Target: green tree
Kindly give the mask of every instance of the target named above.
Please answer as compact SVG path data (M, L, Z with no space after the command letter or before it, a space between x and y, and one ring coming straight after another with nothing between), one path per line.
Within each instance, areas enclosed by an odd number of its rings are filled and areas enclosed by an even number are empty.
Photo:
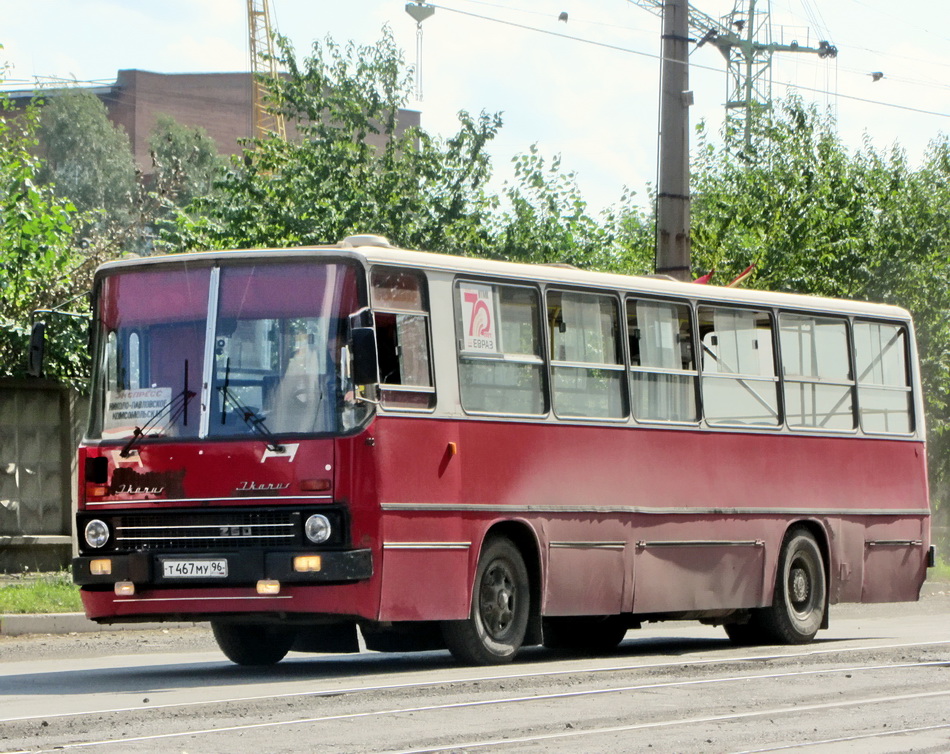
M403 128L398 117L412 87L388 28L376 46L338 45L331 40L314 43L312 53L299 64L289 44L283 40L281 62L289 73L275 88L275 99L298 135L286 141L276 136L250 141L243 159L236 159L218 185L218 194L197 199L187 211L179 214L177 229L162 236L165 246L182 249L305 244L339 240L350 233L381 233L400 245L466 253L487 245L486 218L491 204L482 187L491 174L487 146L502 123L498 116L461 114L458 134L442 141L417 128Z
M878 260L868 234L875 221L875 185L868 170L868 155L850 156L842 144L832 121L792 98L773 122L766 124L756 160L749 164L726 149L712 148L703 129L699 128L700 145L693 171L692 241L694 270L717 269L724 280L755 263L755 287L842 297L860 297Z
M286 141L276 137L252 141L242 160L235 160L213 196L201 198L179 215L176 229L162 233L165 248L211 248L325 243L359 232L378 232L400 246L525 261L563 262L585 267L643 272L645 268L646 218L633 207L633 192L626 192L619 204L597 219L590 213L571 173L564 173L557 157L549 163L534 149L515 158L515 179L496 196L486 190L492 174L487 148L502 125L499 115L459 113L460 130L449 139L437 139L420 127L402 128L398 113L408 100L412 84L388 28L375 46L337 45L331 40L314 44L311 55L299 63L285 42L281 61L288 73L276 89L277 104L298 136Z
M185 206L198 197L205 196L211 193L215 183L222 175L226 162L219 153L215 141L203 128L185 126L169 115L160 114L150 134L149 144L155 170L155 188L165 201L177 206Z
M70 311L88 311L88 303L83 295L89 288L95 258L75 246L74 226L86 219L70 201L55 196L51 187L39 184L42 163L37 157L37 112L32 106L24 112L14 112L7 100L0 100L0 377L25 377L31 315L32 310L57 308L71 300ZM81 387L85 384L88 362L85 353L85 320L57 318L57 338L51 339L46 367L48 376Z
M80 211L102 211L104 221L124 224L131 222L138 191L136 168L127 134L108 120L105 106L93 93L77 89L50 91L46 96L40 112L39 135L45 158L38 177L41 183L52 185L58 197L70 199Z
M491 244L483 254L512 261L569 264L582 268L642 275L652 269L652 228L647 217L634 205L634 193L626 189L618 205L609 208L598 217L593 216L577 185L575 172L563 172L559 155L548 162L533 144L528 153L514 157L514 181L506 186L493 223Z

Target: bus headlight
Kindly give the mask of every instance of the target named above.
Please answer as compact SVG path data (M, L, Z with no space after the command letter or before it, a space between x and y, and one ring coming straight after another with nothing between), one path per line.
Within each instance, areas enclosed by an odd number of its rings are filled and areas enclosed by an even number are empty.
M109 540L110 536L109 528L106 523L97 519L88 522L85 527L84 534L86 543L92 548L98 549L104 547Z
M329 519L325 516L321 514L313 514L305 521L305 534L308 540L315 544L321 544L327 541L331 535L331 525Z

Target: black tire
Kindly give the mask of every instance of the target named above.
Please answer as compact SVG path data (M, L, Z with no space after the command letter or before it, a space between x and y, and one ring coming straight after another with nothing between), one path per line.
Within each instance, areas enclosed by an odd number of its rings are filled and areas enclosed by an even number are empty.
M593 617L558 617L545 619L543 626L543 643L546 648L576 652L591 653L608 652L616 648L626 635L627 625L620 616L595 616Z
M226 623L212 621L212 629L216 642L226 657L236 664L244 666L264 666L276 664L285 657L297 636L294 630L273 626Z
M730 623L723 626L731 643L737 646L754 646L760 643L762 638L761 631L754 619L750 619L747 623Z
M513 660L523 644L527 628L530 605L530 590L527 570L521 554L510 540L503 538L494 538L486 541L480 556L473 587L471 612L468 619L460 621L445 621L442 625L443 636L447 646L454 657L462 663L480 665L504 664Z
M813 535L803 528L793 528L786 535L779 562L772 605L758 612L757 620L765 637L779 644L799 644L811 642L824 621L827 604L827 587L823 558L819 547Z

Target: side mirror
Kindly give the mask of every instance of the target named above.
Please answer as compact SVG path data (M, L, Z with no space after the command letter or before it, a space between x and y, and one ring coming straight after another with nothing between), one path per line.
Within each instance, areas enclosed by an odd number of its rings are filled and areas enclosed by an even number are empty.
M39 378L43 376L43 365L45 350L45 332L46 324L42 321L36 321L32 326L28 356L27 373L32 377Z
M352 358L352 377L354 384L361 386L378 384L379 380L379 372L377 358L376 334L374 329L369 327L355 327L351 332Z

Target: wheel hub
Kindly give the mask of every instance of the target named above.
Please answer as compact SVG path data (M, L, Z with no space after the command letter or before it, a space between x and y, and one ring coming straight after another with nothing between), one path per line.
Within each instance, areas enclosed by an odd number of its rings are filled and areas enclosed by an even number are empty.
M481 598L481 613L484 625L490 634L497 637L505 632L511 624L514 613L514 602L513 583L509 574L502 567L495 567L486 573Z
M790 574L790 592L793 602L800 604L806 602L809 596L809 584L806 572L801 568L794 568Z

